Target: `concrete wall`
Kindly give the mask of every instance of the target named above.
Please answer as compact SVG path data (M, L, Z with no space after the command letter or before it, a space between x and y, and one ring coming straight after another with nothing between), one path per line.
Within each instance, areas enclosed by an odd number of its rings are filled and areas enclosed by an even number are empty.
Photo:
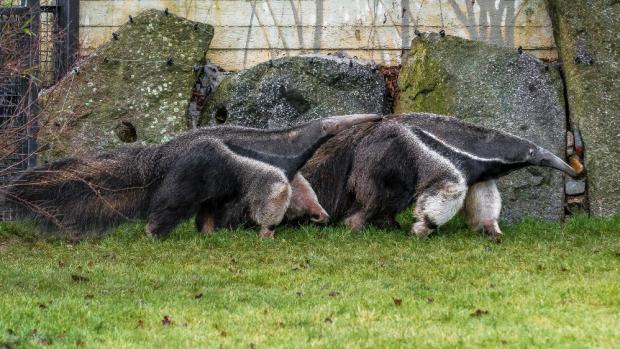
M439 31L443 26L445 33L506 46L521 47L540 58L552 60L557 58L550 20L543 0L292 0L91 0L80 0L80 38L82 45L82 53L87 54L111 37L111 33L128 20L128 15L134 15L147 8L169 9L173 13L195 21L206 22L215 27L215 35L208 54L210 60L228 70L239 70L273 58L311 52L329 53L344 50L350 55L388 65L400 64L403 52L407 51L415 31Z

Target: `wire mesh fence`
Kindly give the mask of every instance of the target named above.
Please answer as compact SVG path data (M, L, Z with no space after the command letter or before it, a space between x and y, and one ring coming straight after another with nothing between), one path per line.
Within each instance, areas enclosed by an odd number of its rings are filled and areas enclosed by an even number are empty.
M77 51L77 18L78 0L0 0L0 221L14 219L14 214L4 203L3 190L18 173L36 164L37 98L40 90L51 86L60 79L75 60Z
M51 86L56 81L55 76L55 66L54 41L60 38L61 32L60 34L56 19L56 12L54 6L42 6L40 14L39 35L39 55L38 53L39 63L38 67L39 75L39 88L45 88Z

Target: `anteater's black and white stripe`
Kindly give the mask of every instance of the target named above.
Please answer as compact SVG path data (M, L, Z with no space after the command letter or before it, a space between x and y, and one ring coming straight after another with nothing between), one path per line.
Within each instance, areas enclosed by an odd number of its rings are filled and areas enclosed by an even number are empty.
M368 223L384 226L396 226L395 215L414 203L416 221L411 232L420 237L425 237L456 214L464 205L468 221L473 228L482 229L497 239L501 234L497 222L501 206L501 199L494 180L514 170L530 165L551 167L575 176L575 171L557 156L531 142L505 132L476 126L451 117L422 113L390 116L384 122L371 125L358 125L331 139L322 146L301 170L317 194L320 202L333 219L344 219L345 224L354 229L359 229Z

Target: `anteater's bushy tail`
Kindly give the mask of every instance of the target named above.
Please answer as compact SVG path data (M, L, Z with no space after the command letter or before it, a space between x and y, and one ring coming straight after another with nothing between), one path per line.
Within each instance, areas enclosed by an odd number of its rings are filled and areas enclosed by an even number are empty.
M30 169L22 173L4 189L3 197L7 205L15 210L18 218L33 218L46 225L55 226L63 230L78 232L105 228L135 218L143 217L148 208L149 188L151 184L149 172L136 163L136 153L139 149L131 150L125 149L114 153L110 153L91 158L68 158Z

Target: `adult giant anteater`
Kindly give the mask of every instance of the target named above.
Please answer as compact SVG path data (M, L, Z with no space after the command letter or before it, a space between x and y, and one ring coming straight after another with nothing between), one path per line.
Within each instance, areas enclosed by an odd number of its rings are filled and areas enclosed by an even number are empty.
M501 207L501 199L494 180L517 169L532 165L551 167L573 176L577 175L576 171L551 152L525 139L500 131L476 126L454 118L426 113L413 113L405 115L395 115L378 124L362 124L345 131L322 145L301 170L314 189L322 205L334 220L343 219L346 225L353 229L359 229L368 223L386 226L397 226L394 216L415 202L414 216L416 220L410 232L421 238L427 237L435 228L447 222L463 207L469 225L474 229L481 230L495 240L501 239L501 231L497 223Z
M361 114L327 118L310 122L300 126L277 130L265 130L231 126L208 128L188 132L162 145L122 147L115 151L90 158L68 158L25 171L5 190L4 197L20 213L71 231L81 232L89 229L105 227L131 219L147 218L146 233L158 236L165 235L182 220L196 214L201 207L217 207L221 204L239 202L251 208L251 219L261 227L260 236L271 237L275 227L282 219L289 204L291 190L289 182L320 145L339 132L357 123L380 120L379 115Z
M445 223L463 208L468 222L473 229L481 230L495 240L501 239L501 231L497 223L501 207L501 199L494 180L514 170L530 165L551 167L563 171L572 176L578 175L571 167L555 155L531 142L507 133L470 124L451 117L422 113L392 116L383 122L360 124L342 132L322 145L300 171L315 191L319 201L334 222L343 219L348 227L357 230L369 223L381 226L396 227L395 215L415 202L414 216L417 220L410 231L421 238L428 236L436 227ZM233 226L248 221L248 215L241 212L239 206L221 208L215 215L223 226Z

